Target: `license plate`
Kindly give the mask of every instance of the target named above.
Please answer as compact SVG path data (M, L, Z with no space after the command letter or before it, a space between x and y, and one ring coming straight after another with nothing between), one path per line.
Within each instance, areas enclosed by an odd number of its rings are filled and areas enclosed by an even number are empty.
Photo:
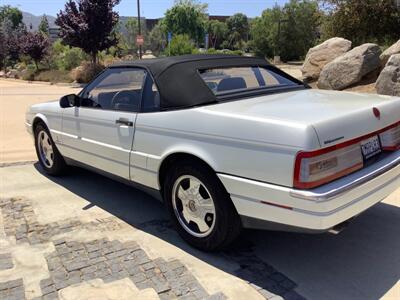
M378 136L374 136L361 142L361 145L362 153L364 157L364 159L368 159L382 152Z

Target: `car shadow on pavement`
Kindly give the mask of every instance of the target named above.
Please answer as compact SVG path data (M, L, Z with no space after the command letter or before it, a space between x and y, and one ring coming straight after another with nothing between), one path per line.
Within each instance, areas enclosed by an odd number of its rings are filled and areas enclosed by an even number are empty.
M249 230L245 230L240 239L227 251L215 253L207 253L194 249L181 240L170 224L163 204L145 193L134 188L83 169L73 168L70 173L63 177L47 177L52 181L91 203L81 209L87 209L97 206L134 227L153 235L218 268L251 283L256 289L267 290L291 299L302 298L293 289L306 298L311 299L361 299L366 300L378 299L387 293L398 281L400 277L400 208L383 203L377 205L355 219L348 228L338 235L322 234L315 235ZM35 168L44 175L39 165L35 163Z

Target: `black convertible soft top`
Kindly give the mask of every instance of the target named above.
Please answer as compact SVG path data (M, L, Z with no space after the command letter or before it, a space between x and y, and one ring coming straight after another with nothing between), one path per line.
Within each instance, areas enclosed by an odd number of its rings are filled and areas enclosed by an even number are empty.
M187 55L152 59L123 62L119 62L112 65L111 68L120 67L137 67L144 68L152 75L160 93L160 105L162 109L176 108L200 105L217 101L217 97L208 87L199 75L199 70L214 68L241 67L248 66L257 67L255 66L272 68L277 73L297 83L301 84L303 83L269 64L266 60L262 58L227 55L200 54L198 55Z

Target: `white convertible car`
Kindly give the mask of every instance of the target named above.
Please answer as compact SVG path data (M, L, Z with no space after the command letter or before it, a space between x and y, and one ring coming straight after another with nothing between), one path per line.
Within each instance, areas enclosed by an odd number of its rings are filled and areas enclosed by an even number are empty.
M28 109L26 116L26 128L34 137L37 154L42 167L49 175L60 175L69 164L83 166L157 192L165 203L180 235L189 243L201 249L213 250L225 247L237 237L242 227L307 232L338 231L350 219L382 200L400 186L400 98L341 92L314 90L260 58L228 56L197 55L128 62L114 65L104 71L77 95L66 95L59 101L34 105Z

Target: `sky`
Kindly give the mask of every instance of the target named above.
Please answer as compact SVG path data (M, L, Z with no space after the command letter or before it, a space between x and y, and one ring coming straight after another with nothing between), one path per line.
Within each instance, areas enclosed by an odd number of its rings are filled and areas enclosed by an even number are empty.
M249 17L253 17L261 15L262 11L275 5L275 3L282 5L289 0L209 0L207 1L201 0L202 3L208 3L208 13L212 15L232 15L235 13L240 12L244 13ZM20 10L28 12L38 16L45 14L55 16L63 8L66 1L64 0L40 0L36 1L32 0L0 0L1 5L9 5L18 7ZM165 11L173 5L174 1L172 0L141 0L141 15L147 18L158 18L163 16ZM137 7L136 0L121 0L121 3L115 8L121 16L130 16L137 15Z

